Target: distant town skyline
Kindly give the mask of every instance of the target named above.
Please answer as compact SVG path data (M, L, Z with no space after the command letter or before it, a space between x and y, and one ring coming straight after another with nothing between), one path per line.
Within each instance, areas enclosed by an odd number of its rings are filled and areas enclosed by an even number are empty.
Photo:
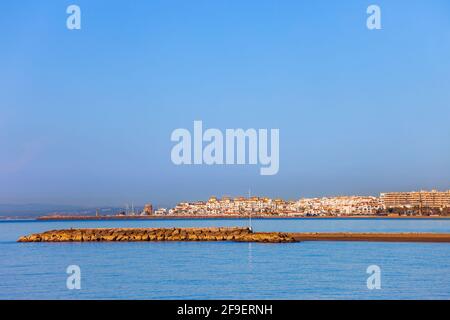
M100 206L96 207L89 207L38 205L0 205L0 218L27 217L34 217L39 216L44 219L75 218L85 217L89 219L96 218L150 218L178 216L182 217L199 216L209 217L246 216L250 215L266 217L276 216L287 217L334 216L338 217L363 216L379 217L388 216L450 216L450 190L441 191L437 190L420 190L405 192L381 192L379 196L347 195L290 199L272 198L259 195L235 196L211 196L207 199L191 199L179 202L172 206L155 206L153 202L142 205L137 205L133 203L117 207Z
M79 0L83 21L81 30L67 30L67 3L57 4L52 1L29 2L26 6L17 2L0 3L0 28L3 32L0 64L0 204L45 203L82 206L122 206L126 203L144 204L157 199L154 204L169 207L183 200L208 198L212 194L246 195L250 187L253 194L290 199L331 195L378 195L381 191L450 190L450 107L450 32L450 4L448 0L437 0L432 2L376 1L382 11L382 30L368 30L366 23L368 2L352 0L344 2L318 1L203 1L194 3L183 1L118 1L106 11L104 2ZM273 176L260 176L258 166L246 165L209 166L205 165L176 166L171 160L171 133L178 128L190 128L197 119L207 128L216 128L222 132L232 128L279 129L279 170Z
M288 203L295 203L312 200L325 201L336 199L340 201L343 199L346 206L348 205L346 198L354 202L362 201L366 207L367 201L372 202L373 209L371 213L377 212L380 200L388 206L395 206L409 202L426 206L437 207L450 207L450 190L433 190L417 190L407 191L381 192L377 195L363 195L359 194L347 195L333 195L291 198L287 199L280 197L268 197L264 195L259 195L251 194L251 189L247 195L211 195L207 198L203 199L184 199L169 205L162 205L153 199L149 202L143 203L126 203L116 206L99 205L99 206L85 206L49 204L0 204L0 215L17 213L22 214L40 214L52 212L58 212L65 213L98 210L102 213L113 214L120 212L133 212L135 207L137 214L141 208L148 214L154 211L164 210L164 214L184 203L198 204L201 203L207 203L215 199L219 201L244 201L258 199L265 201L280 201Z

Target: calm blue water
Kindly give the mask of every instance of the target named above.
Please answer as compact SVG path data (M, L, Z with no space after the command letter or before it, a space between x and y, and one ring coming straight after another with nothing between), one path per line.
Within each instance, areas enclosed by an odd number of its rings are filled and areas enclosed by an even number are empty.
M223 242L111 243L16 243L17 238L22 235L53 229L76 227L106 227L245 226L249 222L242 220L156 220L152 221L132 221L0 222L0 299L347 299L450 299L450 244L335 242L311 242L288 244L256 244ZM253 220L253 228L258 231L328 232L337 231L372 232L441 232L450 233L450 220L405 220L309 219L305 220ZM67 290L66 285L66 267L75 264L81 267L81 290ZM381 290L367 290L367 266L376 264L381 268Z

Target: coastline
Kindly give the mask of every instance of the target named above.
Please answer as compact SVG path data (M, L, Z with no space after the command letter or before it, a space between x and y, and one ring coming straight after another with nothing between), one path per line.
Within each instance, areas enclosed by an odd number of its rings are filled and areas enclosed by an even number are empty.
M210 220L248 220L251 216L233 215L217 215L213 216L201 215L178 216L174 215L170 216L166 215L153 215L151 216L41 216L36 218L37 221L74 221L81 220L79 221L88 220L96 221L109 220ZM368 216L370 215L362 216L361 215L355 216L276 216L256 215L252 215L250 219L301 219L362 219L360 220L369 219L427 219L431 220L436 219L450 219L450 216L398 216L394 215L384 216Z

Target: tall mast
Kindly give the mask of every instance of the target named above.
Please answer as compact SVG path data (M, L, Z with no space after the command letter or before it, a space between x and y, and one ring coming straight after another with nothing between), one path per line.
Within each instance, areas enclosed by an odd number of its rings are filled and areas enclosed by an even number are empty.
M251 231L252 229L252 223L251 216L252 208L250 208L249 215L249 227ZM249 187L248 194L248 198L250 202L251 194L251 190Z

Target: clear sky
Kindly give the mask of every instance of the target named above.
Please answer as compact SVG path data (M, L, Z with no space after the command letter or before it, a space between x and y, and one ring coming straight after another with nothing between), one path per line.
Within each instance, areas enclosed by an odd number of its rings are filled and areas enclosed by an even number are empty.
M84 205L121 205L126 202L145 203L168 206L180 201L204 199L212 195L245 195L250 187L253 194L290 199L313 196L353 194L377 194L383 191L407 191L421 189L450 189L450 2L446 0L349 1L249 0L108 1L90 0L54 1L20 1L0 2L0 203L50 203ZM172 131L177 128L192 128L194 120L202 120L206 128L280 128L280 170L276 176L259 176L259 166L174 166L170 157ZM82 10L81 30L67 30L66 9L69 4L78 4ZM377 3L382 9L382 30L368 30L366 8Z

